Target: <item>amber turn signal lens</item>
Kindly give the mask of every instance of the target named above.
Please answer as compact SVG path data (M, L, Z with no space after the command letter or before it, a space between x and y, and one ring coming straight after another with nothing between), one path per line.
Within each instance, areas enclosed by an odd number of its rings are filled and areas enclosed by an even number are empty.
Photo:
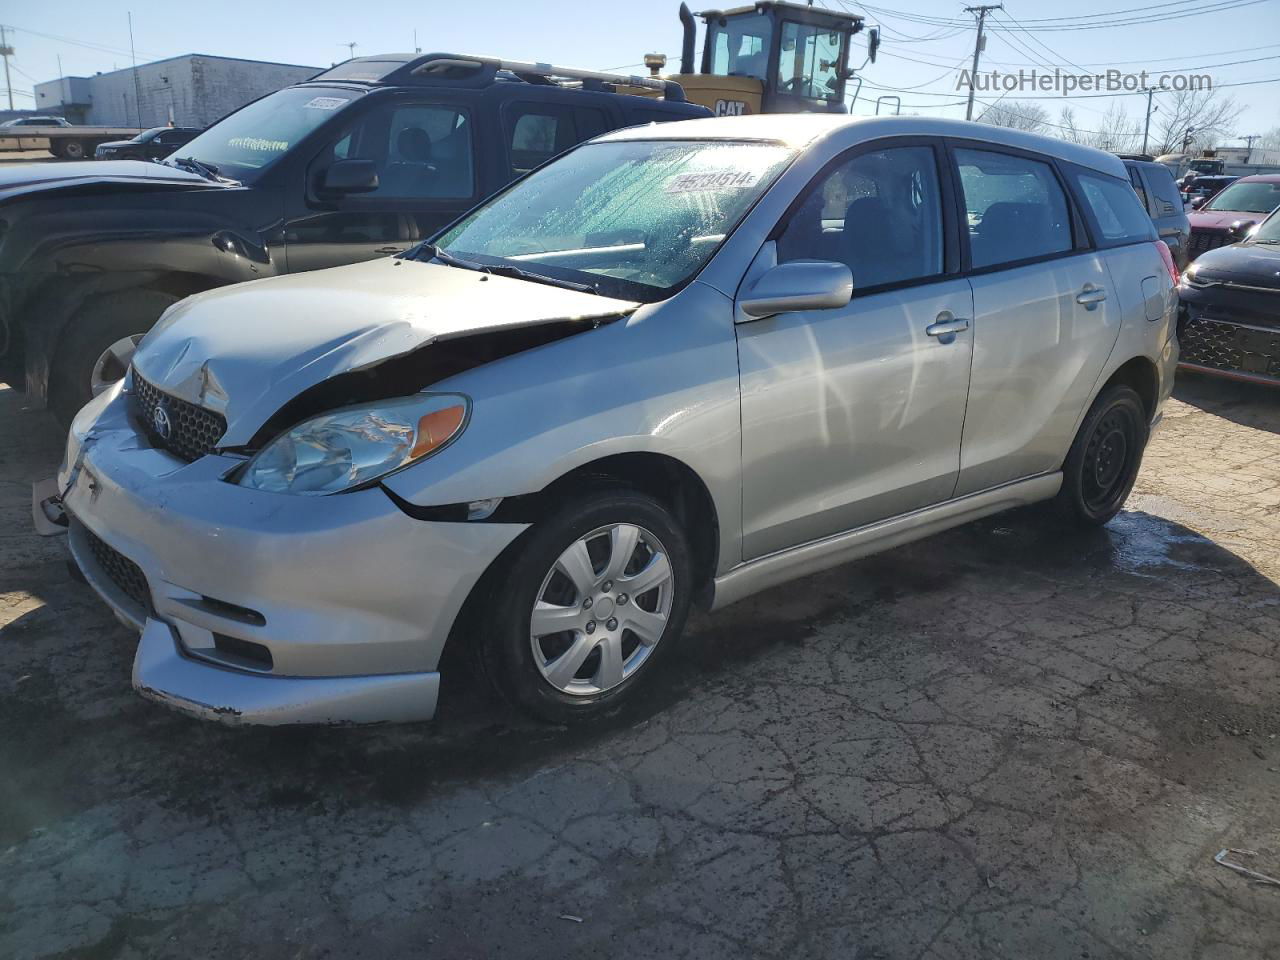
M418 423L416 441L410 453L410 458L415 459L426 455L450 439L459 430L465 416L465 406L455 405L429 413L421 417Z

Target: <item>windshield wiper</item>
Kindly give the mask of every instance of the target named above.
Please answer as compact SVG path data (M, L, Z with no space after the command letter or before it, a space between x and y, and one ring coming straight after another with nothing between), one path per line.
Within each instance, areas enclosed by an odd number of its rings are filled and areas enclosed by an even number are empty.
M492 265L464 259L455 256L434 244L423 243L413 259L421 259L421 254L425 254L427 259L434 259L450 266L501 276L545 284L595 294L600 293L595 285L559 279L528 271L513 265L502 264Z
M212 181L222 183L233 183L238 182L220 176L217 167L189 156L187 157L171 157L163 161L167 165L178 167L198 174Z

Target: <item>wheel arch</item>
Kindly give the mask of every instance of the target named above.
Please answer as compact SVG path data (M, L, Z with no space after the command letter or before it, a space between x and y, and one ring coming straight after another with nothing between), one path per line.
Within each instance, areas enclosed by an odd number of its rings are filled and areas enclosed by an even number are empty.
M1143 404L1148 422L1155 416L1159 394L1159 375L1155 362L1144 356L1135 356L1120 365L1099 388L1096 395L1117 384L1127 385L1136 391Z

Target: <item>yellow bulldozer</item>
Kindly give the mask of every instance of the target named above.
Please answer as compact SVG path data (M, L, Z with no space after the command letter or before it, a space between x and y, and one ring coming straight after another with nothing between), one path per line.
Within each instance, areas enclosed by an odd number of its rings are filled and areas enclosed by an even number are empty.
M862 16L779 0L761 0L750 7L694 13L682 2L679 13L683 32L680 72L664 78L681 84L689 101L704 105L720 116L764 113L845 112L846 83L856 75L849 67L852 38L866 28ZM879 43L879 31L872 27L867 33L866 62L874 62ZM704 33L700 66L694 66L697 31L695 16L703 19ZM650 54L644 60L655 75L665 64L665 57Z

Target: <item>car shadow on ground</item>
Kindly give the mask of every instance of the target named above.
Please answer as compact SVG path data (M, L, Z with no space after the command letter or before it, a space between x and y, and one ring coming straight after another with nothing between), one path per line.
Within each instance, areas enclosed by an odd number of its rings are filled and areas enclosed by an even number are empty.
M1242 425L1280 434L1280 387L1241 381L1181 369L1177 372L1173 397L1192 406Z
M694 615L682 644L640 701L585 727L562 728L534 721L498 700L456 655L446 655L440 710L433 722L391 727L228 727L186 717L138 698L128 687L136 636L113 621L87 587L66 579L42 607L3 628L9 642L21 646L27 637L57 629L56 664L25 662L23 683L0 706L0 728L24 731L24 736L0 746L0 767L14 772L0 816L0 843L13 842L32 828L93 798L85 783L115 780L104 768L129 771L136 790L157 791L169 805L202 807L239 796L250 804L287 807L327 801L352 804L361 798L412 806L458 783L523 775L566 761L709 696L720 696L739 682L804 648L816 631L835 625L847 638L846 655L860 656L859 623L878 635L865 654L872 660L910 658L920 638L909 631L897 640L901 653L885 652L882 626L905 620L917 629L947 628L926 611L946 610L949 597L1007 582L1011 602L1028 589L1053 583L1056 591L1087 593L1114 577L1135 605L1220 590L1224 583L1255 607L1280 605L1280 588L1240 558L1185 527L1145 513L1125 512L1104 529L1067 533L1041 509L1028 508L972 524L766 592L714 614ZM61 756L60 745L96 743Z

